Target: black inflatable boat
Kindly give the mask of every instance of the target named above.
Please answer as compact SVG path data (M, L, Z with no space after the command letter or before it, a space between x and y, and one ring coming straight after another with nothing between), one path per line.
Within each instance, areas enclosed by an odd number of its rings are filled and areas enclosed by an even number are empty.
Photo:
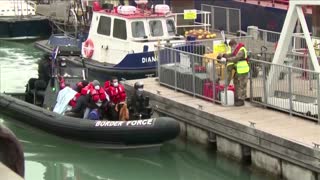
M166 141L174 139L178 136L180 129L179 124L175 119L168 117L163 117L137 120L127 121L99 121L89 120L60 115L56 113L29 103L19 99L18 96L22 96L25 94L11 94L9 95L1 93L0 96L0 112L16 119L40 128L44 130L63 137L81 141L113 147L129 147L130 146L135 147L161 144Z
M54 76L50 79L45 80L48 75L44 75L48 72L44 66L39 74L40 79L31 78L28 83L25 93L0 93L0 112L16 119L40 128L47 131L63 137L87 143L91 143L101 145L107 148L131 148L135 147L159 145L166 141L174 139L179 135L180 129L179 123L175 119L168 117L163 117L124 121L110 121L104 120L98 121L61 115L52 111L55 105L59 89L59 83L58 76ZM73 85L87 77L87 72L84 68L60 68L54 73L66 75L64 78L66 84Z

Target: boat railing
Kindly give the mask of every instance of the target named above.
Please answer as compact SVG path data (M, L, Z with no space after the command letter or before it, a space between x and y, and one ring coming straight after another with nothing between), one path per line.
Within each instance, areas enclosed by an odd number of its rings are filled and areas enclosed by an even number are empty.
M184 31L191 29L203 29L207 31L208 31L211 26L210 21L210 12L201 10L196 10L196 18L194 19L185 19L184 17L185 13L172 13L174 17L176 30L176 34L180 34L184 33Z
M247 97L253 103L259 104L265 107L270 107L279 110L287 112L291 115L296 115L319 122L320 122L320 110L317 102L320 102L320 75L319 73L305 67L299 67L293 63L300 62L307 62L304 56L288 54L284 64L275 64L260 59L250 58L249 63L250 67L249 80L247 87ZM227 83L228 72L225 67L225 63L209 55L212 53L199 42L193 44L192 48L188 47L187 48L161 45L158 48L157 56L158 60L158 68L157 72L160 84L181 92L216 103L220 103L226 106L232 104L233 98L227 91L227 87L222 85ZM253 39L241 37L237 41L253 41ZM274 78L270 86L268 83L269 78ZM222 87L217 85L218 82Z

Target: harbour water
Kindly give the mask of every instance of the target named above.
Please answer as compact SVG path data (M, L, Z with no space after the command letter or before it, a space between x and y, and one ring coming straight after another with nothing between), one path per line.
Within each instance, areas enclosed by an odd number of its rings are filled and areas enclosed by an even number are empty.
M134 150L112 150L100 149L70 141L51 135L46 132L25 125L11 118L1 116L2 122L13 131L22 143L25 155L25 165L26 167L25 180L78 180L82 179L87 180L143 180L149 179L158 180L166 179L171 180L210 180L214 179L221 180L269 180L273 178L261 172L253 170L249 167L220 155L209 149L197 144L178 139L157 148Z
M41 57L43 53L40 51L34 48L32 41L17 42L7 41L0 41L0 92L24 92L26 84L29 78L38 76L37 71L38 67L36 63Z
M169 142L158 148L135 150L112 150L100 149L64 139L26 125L14 119L0 115L0 121L12 130L17 136L23 145L26 161L25 179L28 180L133 180L145 180L149 179L156 180L164 179L173 180L210 180L214 179L221 180L270 180L275 179L262 172L258 171L248 165L244 165L215 152L214 150L189 142L179 139ZM32 42L15 43L13 42L0 42L1 91L22 92L25 90L25 85L30 77L37 77L37 66L36 62L41 58L42 52L33 48Z

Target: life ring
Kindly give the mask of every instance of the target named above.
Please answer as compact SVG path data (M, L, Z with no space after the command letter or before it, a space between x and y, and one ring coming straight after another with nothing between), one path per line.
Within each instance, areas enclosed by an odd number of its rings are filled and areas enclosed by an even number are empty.
M91 39L87 39L84 43L83 47L83 51L86 58L91 58L94 52L94 45Z

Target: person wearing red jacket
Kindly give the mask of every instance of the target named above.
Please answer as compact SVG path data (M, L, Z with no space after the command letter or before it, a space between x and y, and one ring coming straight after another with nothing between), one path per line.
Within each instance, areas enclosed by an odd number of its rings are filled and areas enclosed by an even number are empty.
M107 104L108 104L110 100L109 95L108 95L103 87L100 87L100 82L96 80L94 80L91 84L87 91L87 93L90 97L89 100L88 107L91 110L95 109L99 111L98 112L101 119L104 115L106 110ZM86 118L86 115L83 117Z
M74 96L74 98L70 100L69 105L73 108L69 111L65 112L65 115L76 117L83 117L85 109L87 108L89 102L89 98L88 91L91 86L92 85L88 86L88 82L85 80L84 80L77 83L75 89L78 93Z
M125 102L126 98L126 94L124 86L117 81L119 80L115 77L112 77L110 84L110 85L106 90L107 94L109 95L111 103L116 104L120 103L121 102Z
M109 114L111 114L112 121L113 120L118 120L118 113L115 108L118 104L124 103L126 100L126 94L125 89L123 85L119 83L117 77L112 77L110 83L110 85L106 87L106 91L110 98L109 109ZM107 83L105 83L105 87Z
M77 91L77 93L74 97L74 98L70 100L69 105L73 108L75 108L77 103L77 101L81 96L82 94L81 93L82 89L88 85L88 81L84 80L80 81L74 86L76 87L72 88L76 91Z

